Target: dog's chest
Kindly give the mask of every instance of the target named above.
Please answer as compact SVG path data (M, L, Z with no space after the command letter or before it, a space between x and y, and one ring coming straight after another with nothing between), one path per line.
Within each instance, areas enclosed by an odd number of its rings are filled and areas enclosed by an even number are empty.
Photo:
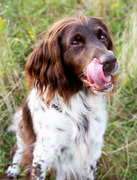
M54 161L54 164L57 169L62 164L64 168L68 169L70 168L75 169L80 169L79 166L82 167L86 163L90 161L94 162L96 160L100 157L103 143L103 135L105 131L106 125L107 115L105 107L105 103L103 98L101 95L95 96L91 95L87 97L83 92L79 92L79 93L72 97L68 105L63 104L60 97L56 98L51 106L47 108L47 106L41 101L38 102L38 99L36 99L36 104L33 97L29 102L29 106L31 111L33 115L33 123L36 134L38 134L37 140L42 139L42 141L39 141L46 150L46 151L53 152L56 157ZM37 111L34 110L37 109Z
M74 168L79 169L84 166L82 165L89 164L94 164L99 158L100 157L103 144L103 137L105 130L106 126L107 114L105 108L105 104L102 98L100 97L89 97L86 99L82 96L76 96L70 103L68 108L68 106L64 107L63 111L62 112L62 119L64 119L64 128L61 124L62 128L61 129L65 129L67 131L62 132L62 136L60 136L60 143L59 141L57 142L61 144L58 146L57 157L58 157L55 163L56 168L61 166L59 165L62 164L64 168L69 169L70 167L76 169Z
M70 122L73 128L72 128L75 135L75 142L81 142L82 139L87 139L85 138L92 140L95 138L98 141L101 135L101 138L104 133L106 127L107 115L106 109L105 106L105 102L102 96L86 96L81 92L76 96L74 97L66 108L64 108L64 112L66 116L68 116Z
M30 94L33 96L29 98L29 107L32 115L34 127L38 133L42 134L46 136L50 136L51 132L49 131L54 131L54 134L57 134L57 136L63 134L68 134L69 138L71 137L71 141L76 143L77 144L83 143L84 142L89 145L90 141L92 145L95 141L100 141L105 131L107 118L107 114L105 106L105 101L102 95L87 95L81 91L72 97L67 105L63 104L59 96L57 96L54 100L52 105L48 109L47 106L40 100L37 99L35 95L36 92ZM37 111L34 110L37 109ZM51 138L53 138L52 135Z
M70 157L75 156L76 156L78 160L82 158L87 159L99 148L96 146L100 146L99 149L101 149L103 144L103 135L105 131L106 128L107 114L105 107L105 103L102 97L100 96L92 96L86 97L83 93L79 94L73 98L69 104L63 108L62 116L65 120L65 128L69 127L68 128L66 132L67 134L68 132L68 139L66 139L66 144L68 145L69 143L69 147L64 149L60 151L62 157L62 154L66 155L65 152L67 153L69 152L70 153L69 157L71 159ZM83 156L84 153L84 157Z

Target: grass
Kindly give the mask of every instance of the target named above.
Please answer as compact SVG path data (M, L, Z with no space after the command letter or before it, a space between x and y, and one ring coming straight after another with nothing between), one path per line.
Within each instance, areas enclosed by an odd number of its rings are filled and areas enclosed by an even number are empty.
M27 90L24 81L24 68L29 55L32 51L43 34L41 33L46 31L51 23L63 17L75 15L80 11L89 16L103 17L111 30L115 47L115 52L120 62L120 67L118 83L113 98L108 101L108 109L110 117L109 119L108 126L105 136L105 144L99 166L99 180L137 180L137 155L136 151L137 141L137 49L136 51L137 43L137 5L136 0L122 0L118 1L112 0L108 1L102 0L79 0L75 1L71 0L63 0L59 1L53 0L41 0L37 1L25 0L5 0L1 0L0 5L0 174L4 173L7 166L11 163L10 152L11 147L15 144L15 136L11 133L7 133L7 129L10 123L10 119L13 114L21 104L24 97L27 94Z

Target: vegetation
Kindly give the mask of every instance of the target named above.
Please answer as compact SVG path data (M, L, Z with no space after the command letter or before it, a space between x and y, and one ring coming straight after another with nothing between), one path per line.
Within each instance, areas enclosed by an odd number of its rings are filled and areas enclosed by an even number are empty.
M10 123L11 118L13 114L21 104L24 98L27 93L27 89L24 82L24 68L29 55L37 44L42 35L48 28L51 23L56 21L61 18L75 15L80 11L89 16L103 17L103 18L110 28L113 35L113 40L115 48L115 53L120 62L120 69L119 73L118 84L113 97L109 100L108 107L110 118L109 117L108 127L105 136L105 144L102 157L99 164L99 180L137 180L137 152L136 154L137 138L137 62L137 4L136 0L119 0L121 1L111 0L107 1L103 0L62 0L58 1L54 0L11 0L0 0L0 174L4 174L6 168L11 163L11 159L9 156L11 147L15 144L15 135L6 131ZM50 175L48 179L54 179Z

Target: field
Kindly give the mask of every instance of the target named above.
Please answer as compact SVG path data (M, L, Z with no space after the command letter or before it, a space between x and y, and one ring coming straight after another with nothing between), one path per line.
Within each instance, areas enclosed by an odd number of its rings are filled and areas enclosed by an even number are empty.
M30 54L38 42L51 24L61 18L75 15L81 12L88 16L102 17L110 29L112 33L116 56L118 57L120 64L119 76L113 97L109 98L108 101L109 121L107 130L105 134L103 154L99 164L99 180L137 180L137 0L122 0L118 1L112 0L66 0L62 0L58 1L54 0L11 0L0 0L0 175L4 173L7 166L11 163L10 150L13 146L15 142L15 135L12 133L7 131L13 113L20 107L24 97L27 93L24 76L25 75L24 71L26 62ZM47 179L54 179L52 176Z

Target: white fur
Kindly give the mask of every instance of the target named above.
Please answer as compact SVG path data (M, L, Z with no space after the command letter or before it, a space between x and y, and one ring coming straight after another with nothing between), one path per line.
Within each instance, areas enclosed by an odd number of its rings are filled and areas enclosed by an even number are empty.
M82 90L71 98L68 104L64 104L62 99L57 93L50 106L47 106L45 102L37 95L37 92L34 88L30 93L27 99L28 105L32 116L33 126L37 139L34 146L34 151L33 166L31 174L34 179L40 180L45 178L47 169L50 167L54 167L57 171L57 180L63 180L65 179L70 180L72 175L76 179L84 180L89 178L90 180L94 180L94 171L96 168L96 164L101 155L103 143L103 137L106 127L107 117L107 113L105 107L105 100L102 94L94 94L90 93L86 94L84 90ZM25 147L22 140L21 136L16 127L17 139L18 150L22 154ZM19 169L15 172L11 165L7 171L8 175L12 174L14 178L19 173ZM22 156L23 155L17 156L16 153L13 159L13 163L17 163L19 166ZM39 165L41 174L38 176L35 174L35 170L38 166ZM53 104L60 108L60 110L58 110L52 106ZM21 114L21 110L19 113Z
M13 178L17 178L18 177L20 173L20 169L19 166L21 162L23 154L23 152L25 148L25 146L21 136L21 134L18 124L19 126L19 123L22 119L22 109L20 109L13 117L12 121L12 125L9 127L8 131L15 131L16 133L17 145L17 149L15 153L13 158L12 163L8 168L6 171L6 174L11 177Z

